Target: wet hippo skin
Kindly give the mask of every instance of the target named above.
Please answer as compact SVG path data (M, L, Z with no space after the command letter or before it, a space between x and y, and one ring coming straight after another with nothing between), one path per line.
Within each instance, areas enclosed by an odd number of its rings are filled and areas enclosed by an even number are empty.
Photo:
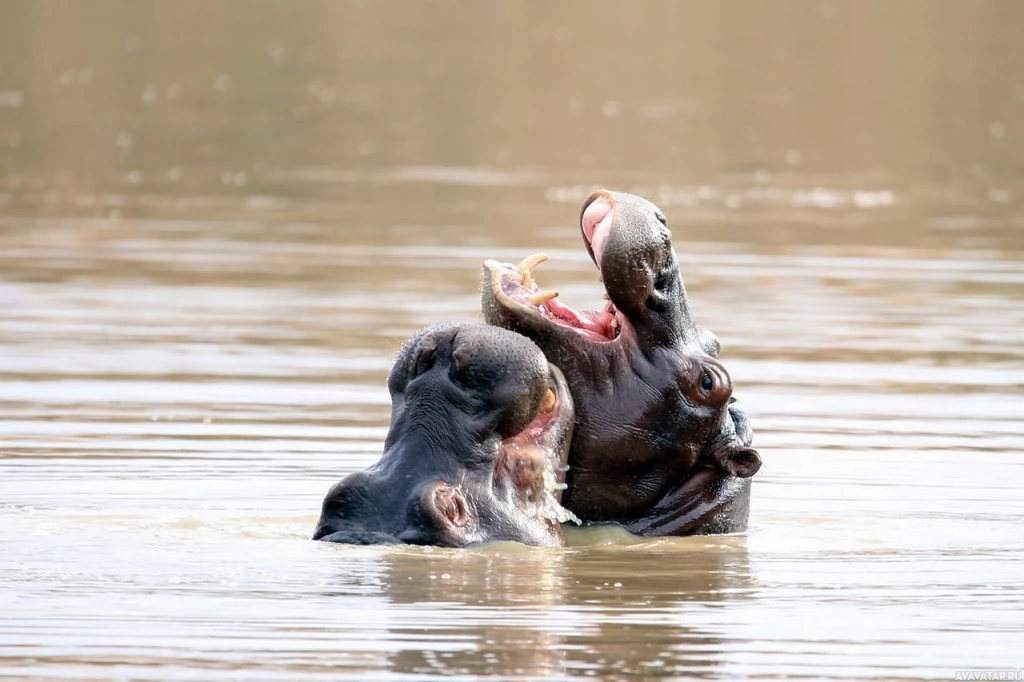
M392 400L391 422L381 458L367 470L347 476L327 493L314 535L315 540L356 544L424 544L458 547L476 543L504 540L542 546L561 546L564 542L559 522L572 517L560 505L574 413L572 397L560 372L547 361L537 346L524 337L490 325L433 326L412 337L399 353L387 381Z
M584 243L599 271L606 291L606 305L597 311L576 311L559 303L556 291L542 291L533 279L532 269L548 258L540 253L515 266L490 260L485 263L482 305L486 322L529 336L564 373L575 401L577 414L563 504L587 523L615 522L640 535L683 535L745 531L749 514L749 479L761 466L760 456L751 446L752 432L746 415L733 405L731 377L718 358L719 344L714 335L694 324L665 217L654 204L638 196L602 190L592 194L581 208L580 223Z

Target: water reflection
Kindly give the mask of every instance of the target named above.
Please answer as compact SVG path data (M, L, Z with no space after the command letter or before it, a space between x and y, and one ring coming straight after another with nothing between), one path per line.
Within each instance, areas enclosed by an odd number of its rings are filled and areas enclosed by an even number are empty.
M575 549L564 551L529 549L510 544L460 551L426 548L400 548L380 552L380 571L362 575L355 590L330 591L331 596L346 597L369 588L390 602L388 631L391 641L411 643L388 656L391 672L413 674L543 676L603 670L615 677L665 673L715 677L724 641L701 623L700 614L706 608L723 608L731 600L748 598L752 591L748 556L743 537L666 540L637 543L602 532L573 534ZM338 575L339 585L352 582L352 573Z
M564 571L564 556L560 553L507 545L467 551L427 550L390 553L385 558L385 596L398 616L390 634L395 641L410 643L388 657L391 671L410 674L438 674L486 675L498 673L518 677L533 677L564 669L563 638L546 626L566 616L562 607L567 578ZM410 610L423 612L410 619L401 617ZM499 612L503 616L496 621L490 615ZM433 644L429 647L421 646L424 638Z

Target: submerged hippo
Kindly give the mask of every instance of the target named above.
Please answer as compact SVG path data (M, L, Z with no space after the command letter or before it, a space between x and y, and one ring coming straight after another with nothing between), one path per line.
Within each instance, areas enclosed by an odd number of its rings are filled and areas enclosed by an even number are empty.
M345 477L327 493L313 538L318 540L356 544L425 544L456 547L501 539L542 546L561 546L564 542L559 522L573 517L559 505L574 417L573 400L561 372L547 362L539 348L525 337L489 325L433 326L410 338L400 353L387 379L392 401L391 423L381 458L367 470Z
M577 311L558 303L556 291L541 291L532 278L532 269L548 258L540 253L515 266L491 260L485 261L482 305L486 322L529 336L564 373L575 400L577 414L563 504L586 522L614 522L639 535L682 535L745 531L749 512L749 479L762 465L758 453L749 446L753 436L747 419L732 403L732 378L717 358L720 346L714 335L694 324L665 218L654 204L637 196L601 190L592 194L583 204L580 221L583 240L606 288L606 306L597 311Z

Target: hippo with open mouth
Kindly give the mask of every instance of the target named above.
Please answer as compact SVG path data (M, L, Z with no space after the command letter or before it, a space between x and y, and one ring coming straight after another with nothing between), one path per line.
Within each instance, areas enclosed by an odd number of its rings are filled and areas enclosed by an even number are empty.
M407 544L458 547L490 541L513 541L540 546L563 546L560 521L575 520L560 504L574 419L573 400L561 372L547 362L539 348L525 337L490 325L436 325L414 335L401 350L387 380L392 400L391 422L381 458L365 471L348 475L327 493L313 539L350 544Z
M747 416L732 404L732 380L718 358L719 342L713 334L694 324L664 214L651 202L629 194L601 190L593 193L582 205L580 224L584 243L601 276L608 300L600 311L578 311L558 303L556 291L541 291L531 273L547 256L533 255L516 266L491 260L485 261L482 306L486 322L528 336L563 372L575 401L576 419L563 504L587 523L616 522L635 534L654 536L722 533L746 530L749 513L749 479L762 465L758 453L750 447L752 433Z

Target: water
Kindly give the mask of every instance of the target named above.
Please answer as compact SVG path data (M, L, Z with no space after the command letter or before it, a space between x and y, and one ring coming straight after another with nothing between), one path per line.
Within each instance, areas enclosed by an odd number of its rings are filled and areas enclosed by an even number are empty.
M349 679L675 676L952 679L956 670L1018 670L1024 615L1024 359L1024 7L1008 2L607 3L167 3L109 0L84 4L0 1L0 525L0 679ZM322 495L335 480L377 458L389 416L384 377L402 339L432 321L477 319L479 268L485 257L514 260L542 248L553 257L536 273L571 305L594 306L601 291L575 228L579 203L594 185L641 192L666 209L698 322L716 331L766 464L755 480L751 528L747 535L629 542L614 533L575 533L570 548L551 552L511 545L464 551L327 546L309 541Z

